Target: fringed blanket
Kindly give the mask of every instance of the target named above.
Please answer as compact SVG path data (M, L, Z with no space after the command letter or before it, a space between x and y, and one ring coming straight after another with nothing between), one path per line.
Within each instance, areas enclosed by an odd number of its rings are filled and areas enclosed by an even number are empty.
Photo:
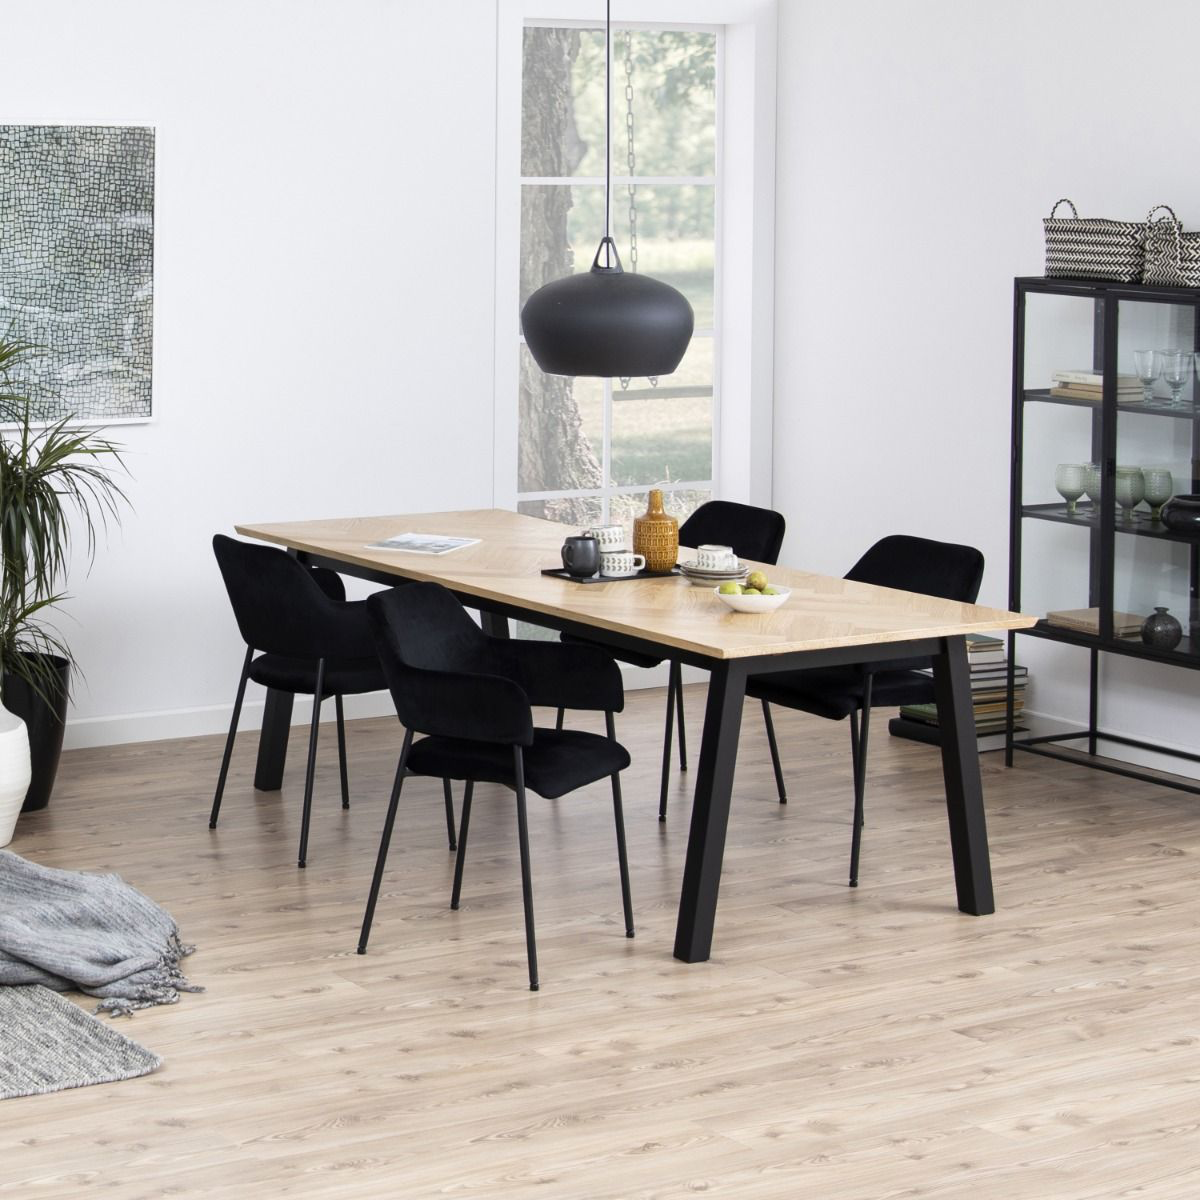
M198 992L204 990L187 982L179 962L195 948L181 943L176 923L167 912L116 876L44 868L7 851L0 851L0 985L39 984L57 991L79 990L102 1000L97 1009L117 1016L155 1005L177 1003L181 991Z

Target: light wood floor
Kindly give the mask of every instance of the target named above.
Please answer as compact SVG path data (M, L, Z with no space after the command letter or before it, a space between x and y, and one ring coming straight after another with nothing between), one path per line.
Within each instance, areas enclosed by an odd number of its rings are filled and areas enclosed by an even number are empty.
M704 1194L742 1198L1189 1198L1200 1195L1200 951L1196 882L1200 810L1194 798L1067 765L1028 759L1006 772L995 754L983 760L999 912L977 919L956 912L936 754L887 737L881 712L871 753L862 887L845 887L851 802L847 727L781 712L777 719L789 769L791 804L775 803L759 712L747 710L712 961L687 967L670 956L687 824L686 778L677 776L669 823L655 818L662 692L634 693L618 728L636 758L625 785L638 938L624 939L607 787L530 808L542 991L527 991L513 809L507 794L485 787L476 802L462 911L448 910L451 870L437 785L410 782L368 957L353 952L399 734L390 720L350 725L352 811L340 811L332 736L324 742L308 871L294 867L304 757L296 743L283 793L256 795L250 785L255 734L237 750L220 830L205 825L221 740L207 738L68 753L50 810L24 818L12 849L48 865L116 871L168 907L198 949L187 969L208 990L119 1026L165 1058L164 1068L144 1079L0 1104L0 1195L160 1197L561 1197L634 1200ZM693 743L698 740L703 688L688 688Z

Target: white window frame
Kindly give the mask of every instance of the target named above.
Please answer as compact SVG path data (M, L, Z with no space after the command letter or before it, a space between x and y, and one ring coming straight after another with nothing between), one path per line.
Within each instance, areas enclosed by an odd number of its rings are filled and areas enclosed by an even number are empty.
M718 29L718 112L715 235L714 328L720 332L713 348L713 496L769 506L771 502L773 367L775 68L776 1L772 0L638 0L635 22L618 22L618 26ZM495 383L493 505L515 510L518 496L518 401L520 340L514 328L520 276L521 118L522 35L525 24L582 24L594 28L601 15L594 0L498 0L497 19ZM594 489L595 495L645 493L647 485ZM540 498L591 493L535 493ZM614 176L614 187L626 179Z

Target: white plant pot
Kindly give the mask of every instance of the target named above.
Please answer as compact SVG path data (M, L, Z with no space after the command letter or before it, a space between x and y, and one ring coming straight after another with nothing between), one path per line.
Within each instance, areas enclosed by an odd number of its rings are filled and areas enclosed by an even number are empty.
M23 720L0 707L0 848L11 843L16 823L31 779L30 755L27 730Z

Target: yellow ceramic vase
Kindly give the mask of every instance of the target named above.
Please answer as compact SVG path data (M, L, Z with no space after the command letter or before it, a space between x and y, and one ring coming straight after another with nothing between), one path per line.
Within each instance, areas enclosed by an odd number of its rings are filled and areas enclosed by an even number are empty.
M669 572L677 564L679 541L679 524L676 518L666 513L663 507L663 492L657 488L649 492L649 502L647 512L634 520L634 552L645 557L647 571Z

